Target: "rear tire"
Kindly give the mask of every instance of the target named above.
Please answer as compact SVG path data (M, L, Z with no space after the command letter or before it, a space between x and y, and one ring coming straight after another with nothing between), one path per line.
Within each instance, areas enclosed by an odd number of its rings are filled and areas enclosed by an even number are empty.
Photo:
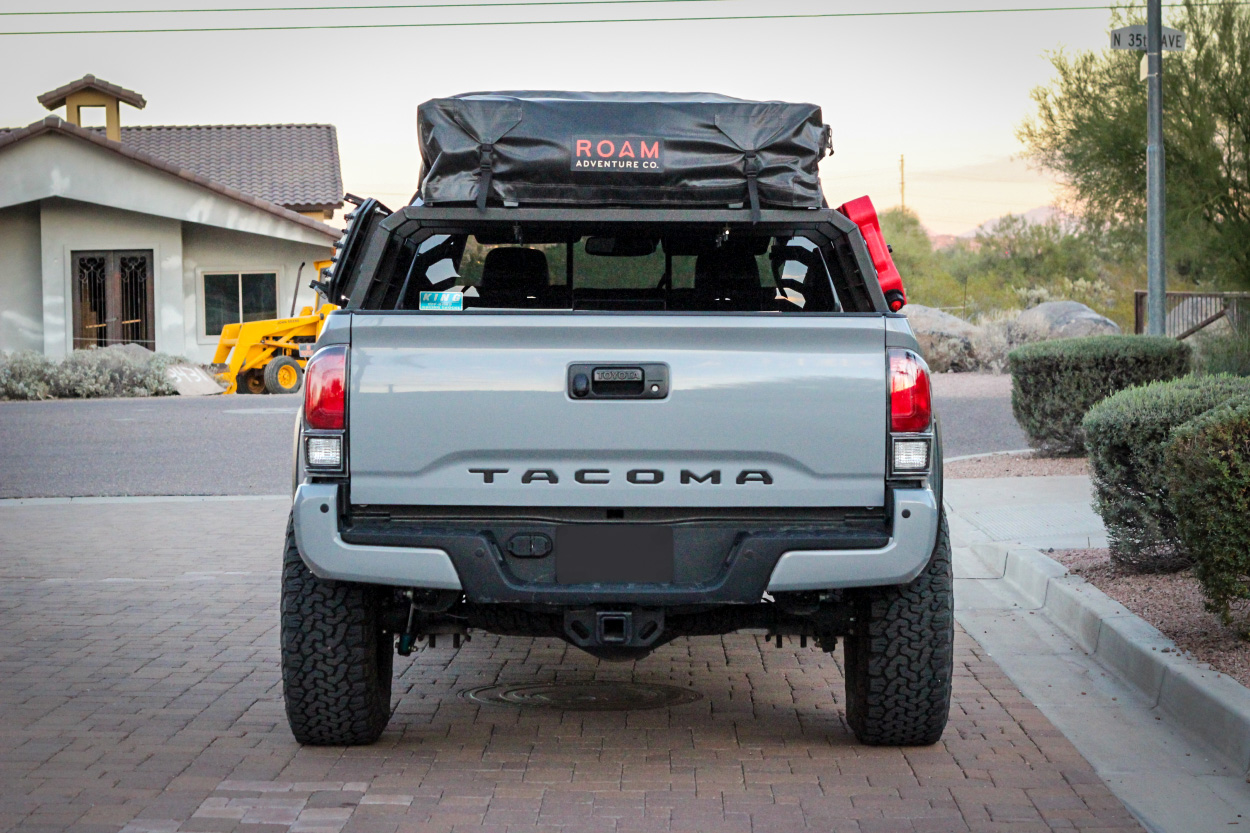
M272 394L292 394L298 392L303 380L303 371L296 360L288 356L280 356L272 359L264 368L263 378L265 389Z
M281 657L284 698L289 724L298 743L314 745L362 745L376 742L389 722L394 653L392 637L381 628L381 590L374 586L320 579L310 571L297 550L292 520L288 521L284 556L281 603Z
M907 585L862 591L855 603L855 631L844 640L847 722L859 741L868 745L897 746L930 745L939 741L947 722L952 688L954 630L953 582L947 524L944 512L940 515L938 534L930 562L920 576Z
M265 386L262 370L247 370L239 373L237 377L236 392L240 394L250 394L257 395L267 393Z

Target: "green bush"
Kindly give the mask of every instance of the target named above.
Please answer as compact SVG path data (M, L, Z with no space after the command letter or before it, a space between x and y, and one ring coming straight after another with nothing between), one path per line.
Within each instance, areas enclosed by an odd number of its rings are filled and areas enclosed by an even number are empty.
M1109 537L1112 560L1119 565L1140 572L1166 572L1184 568L1191 563L1191 555L1178 536L1169 496L1165 451L1173 430L1231 399L1250 394L1250 380L1224 375L1216 376L1191 376L1169 382L1158 382L1121 391L1095 405L1084 419L1083 425L1095 492L1094 507L1101 515Z
M1250 325L1244 329L1232 331L1219 335L1205 337L1200 334L1193 337L1198 343L1196 351L1196 364L1202 372L1213 374L1224 373L1246 377L1250 377Z
M1175 430L1166 452L1171 509L1176 519L1179 538L1194 561L1195 572L1208 599L1208 609L1220 615L1226 624L1232 622L1229 607L1232 600L1250 598L1250 430L1250 396L1213 409Z
M121 345L99 349L74 351L62 362L54 362L34 352L24 351L0 358L0 399L24 400L58 398L134 397L172 395L177 393L166 374L166 369L178 361L170 356L152 353L132 345Z
M1015 417L1029 438L1030 445L1041 453L1049 455L1080 454L1084 448L1082 421L1089 409L1099 401L1118 391L1150 382L1177 378L1188 372L1191 351L1187 345L1169 338L1126 335L1109 335L1038 342L1014 349L1007 358L1012 379L1012 404Z

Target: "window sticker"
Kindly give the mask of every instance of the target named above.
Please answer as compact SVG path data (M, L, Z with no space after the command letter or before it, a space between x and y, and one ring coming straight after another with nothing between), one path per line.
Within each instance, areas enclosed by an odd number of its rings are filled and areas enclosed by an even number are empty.
M464 294L460 292L448 292L422 291L419 298L419 310L424 311L462 311Z

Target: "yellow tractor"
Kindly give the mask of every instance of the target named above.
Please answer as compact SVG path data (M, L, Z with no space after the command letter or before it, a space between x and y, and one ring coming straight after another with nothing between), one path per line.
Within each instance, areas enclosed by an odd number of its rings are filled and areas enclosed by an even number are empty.
M315 311L312 307L304 307L298 316L224 325L213 359L213 364L225 367L217 375L218 380L228 386L224 394L296 393L301 389L305 367L328 314L340 308L328 302ZM315 264L319 273L322 266L328 265L328 261Z

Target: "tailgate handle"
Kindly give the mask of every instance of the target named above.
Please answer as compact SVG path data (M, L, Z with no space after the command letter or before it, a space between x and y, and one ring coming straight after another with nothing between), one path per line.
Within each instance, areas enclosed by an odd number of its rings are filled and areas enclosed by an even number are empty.
M569 397L576 400L615 399L662 399L667 397L669 390L669 367L659 363L616 364L578 363L569 366L567 380Z

